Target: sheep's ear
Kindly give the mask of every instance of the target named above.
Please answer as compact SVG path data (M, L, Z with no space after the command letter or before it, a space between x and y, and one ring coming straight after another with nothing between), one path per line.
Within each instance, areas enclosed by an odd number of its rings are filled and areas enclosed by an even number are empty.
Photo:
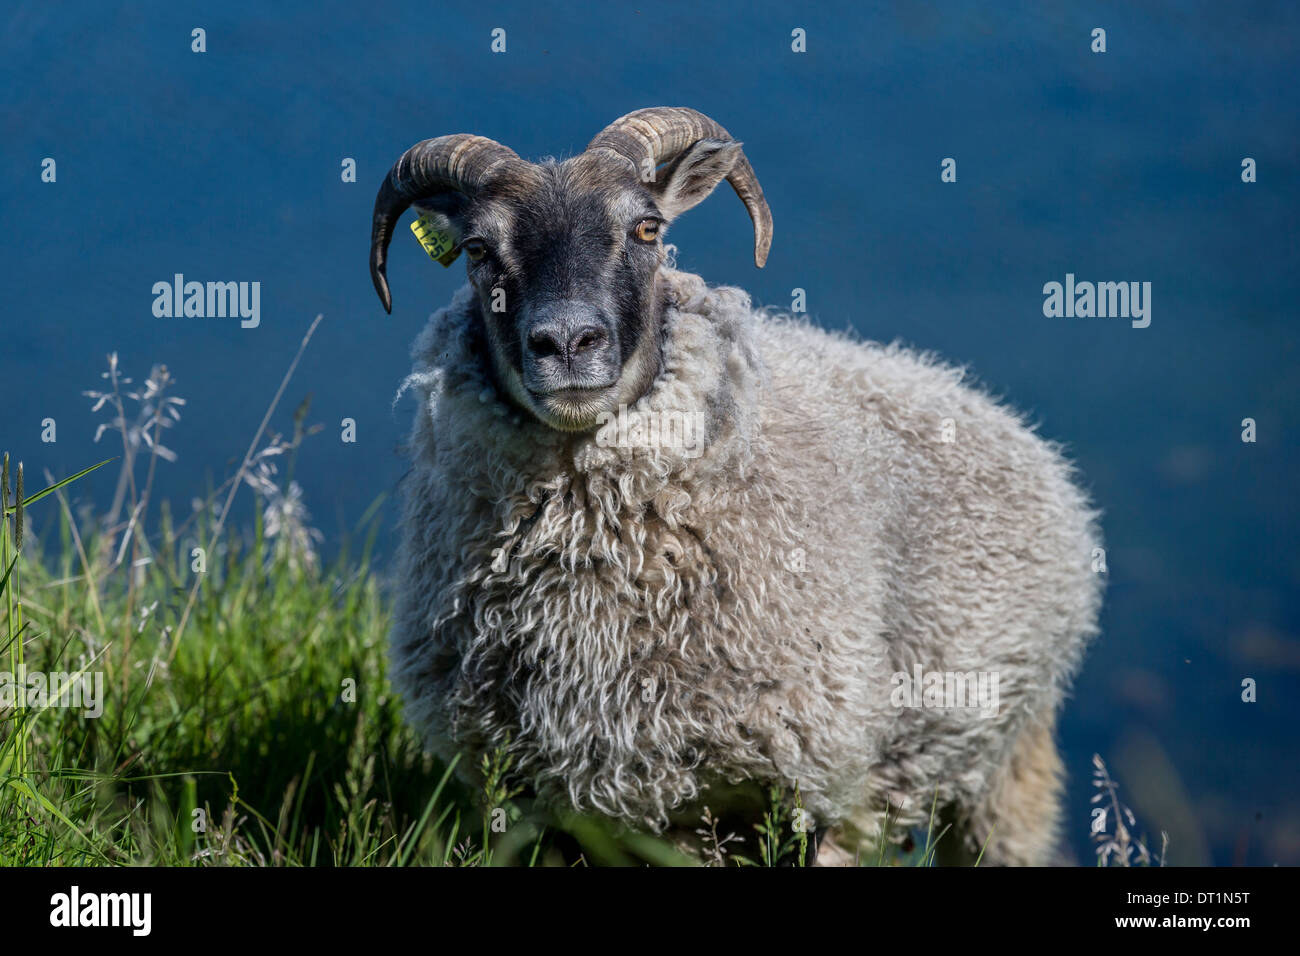
M450 266L460 254L456 247L463 237L464 226L463 203L450 196L443 196L415 202L412 207L417 216L417 221L411 225L413 233L429 255L444 266Z
M657 173L653 188L658 206L665 216L671 220L703 201L731 171L742 154L740 142L702 139Z

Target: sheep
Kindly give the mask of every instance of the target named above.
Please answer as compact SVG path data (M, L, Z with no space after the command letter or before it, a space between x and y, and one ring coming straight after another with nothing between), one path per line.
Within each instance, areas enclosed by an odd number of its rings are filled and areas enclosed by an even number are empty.
M419 334L404 389L418 397L405 480L389 673L410 721L433 753L474 769L485 753L504 747L521 781L546 804L658 833L684 833L706 808L746 807L756 787L797 786L804 826L815 829L825 863L850 860L888 824L895 834L942 819L941 861L1034 866L1052 861L1058 835L1063 769L1053 738L1057 714L1097 623L1101 587L1089 564L1100 541L1097 516L1063 452L953 366L900 346L858 341L752 305L748 294L677 269L664 240L669 224L727 179L754 220L756 265L764 265L773 232L768 204L740 145L718 123L688 108L647 108L618 119L573 158L533 164L485 137L456 134L416 144L394 164L374 203L371 274L385 310L391 311L385 259L397 219L413 204L468 263L468 282ZM953 699L953 678L982 697Z

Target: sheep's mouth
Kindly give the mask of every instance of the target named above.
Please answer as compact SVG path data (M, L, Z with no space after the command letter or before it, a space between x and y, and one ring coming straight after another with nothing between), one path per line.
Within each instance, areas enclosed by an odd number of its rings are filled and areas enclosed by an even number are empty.
M567 404L584 404L598 400L610 389L610 385L570 387L547 390L528 389L531 396L539 402L557 402Z
M564 431L581 431L594 427L601 413L607 411L613 384L600 386L564 387L547 390L526 388L535 412L544 423L553 428Z

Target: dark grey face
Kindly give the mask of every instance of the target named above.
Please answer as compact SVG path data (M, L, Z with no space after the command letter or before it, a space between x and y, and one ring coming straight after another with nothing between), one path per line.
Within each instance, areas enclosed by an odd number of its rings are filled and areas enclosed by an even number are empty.
M566 431L591 427L600 413L634 402L648 387L658 369L662 308L655 277L663 259L662 234L665 218L648 189L626 176L612 175L589 161L539 166L533 182L512 181L502 195L485 194L466 211L460 243L479 302L496 375L512 396L547 424Z
M472 200L456 194L417 207L440 213L467 261L468 278L477 291L489 365L497 381L514 400L552 428L568 431L593 429L600 415L634 403L650 388L660 368L660 336L665 305L657 273L664 260L663 238L669 219L705 197L729 171L737 152L713 143L690 163L679 162L664 170L659 182L641 183L621 165L586 153L565 162L531 166L528 175L513 175L483 189Z

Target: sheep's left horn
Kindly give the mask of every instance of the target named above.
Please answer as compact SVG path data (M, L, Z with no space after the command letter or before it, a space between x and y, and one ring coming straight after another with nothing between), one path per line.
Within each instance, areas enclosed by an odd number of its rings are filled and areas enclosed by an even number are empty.
M454 134L424 141L408 149L393 166L379 189L374 205L370 251L370 269L375 288L387 312L391 313L391 295L386 277L387 252L396 225L403 212L414 202L449 190L471 195L481 189L502 164L522 162L514 151L490 139L470 134Z
M707 116L689 108L655 107L632 112L615 121L593 139L586 149L607 149L631 162L638 176L648 158L654 168L674 159L698 141L704 138L735 142L734 138L719 124ZM727 179L748 210L754 226L756 266L764 267L771 244L773 228L771 213L758 180L747 159L742 154Z

